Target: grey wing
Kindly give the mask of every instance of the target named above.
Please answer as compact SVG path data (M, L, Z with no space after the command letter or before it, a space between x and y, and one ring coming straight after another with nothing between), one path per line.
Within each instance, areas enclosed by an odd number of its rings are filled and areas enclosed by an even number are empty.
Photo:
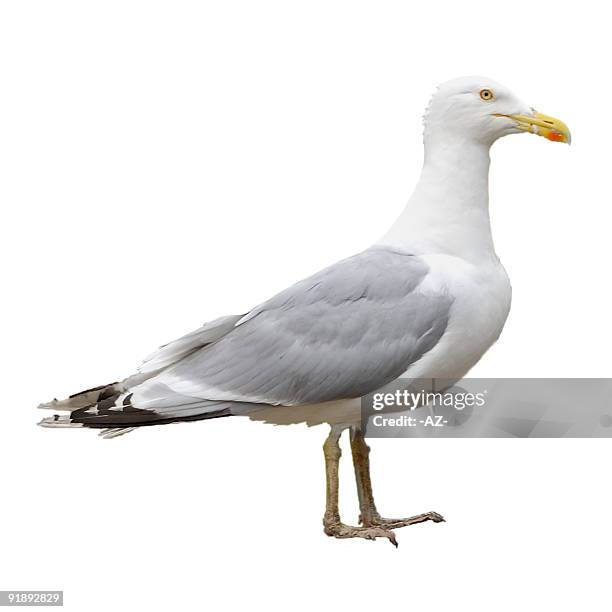
M380 247L374 247L338 263L288 288L241 318L231 330L215 342L188 355L132 390L131 403L135 406L154 409L157 403L167 404L173 396L182 402L200 400L255 403L292 406L362 396L379 388L398 377L413 363L434 346L444 333L452 300L447 293L430 294L418 289L428 273L428 266L419 257Z
M179 361L195 351L203 348L216 341L232 330L237 323L244 315L231 315L218 318L205 324L200 328L161 347L146 357L139 368L139 372L143 374L149 374L165 368Z

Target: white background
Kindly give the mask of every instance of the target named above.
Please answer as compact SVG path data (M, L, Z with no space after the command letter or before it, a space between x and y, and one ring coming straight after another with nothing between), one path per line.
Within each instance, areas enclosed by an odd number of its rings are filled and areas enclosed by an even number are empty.
M492 216L498 252L512 279L515 303L502 338L471 373L482 377L612 376L610 361L610 127L609 21L600 2L575 3L407 2L85 2L6 0L0 7L0 169L2 276L2 417L0 435L0 589L64 589L67 610L407 610L609 610L611 513L609 440L373 440L373 474L379 506L386 515L405 515L432 509L445 513L448 523L398 530L399 550L384 541L332 540L322 533L324 482L322 447L326 428L277 428L237 418L143 430L106 442L90 431L37 429L37 403L128 375L149 351L219 315L242 312L294 281L375 241L398 215L419 175L421 160L421 116L436 83L464 74L484 74L504 83L537 109L567 121L575 140L571 148L526 135L509 137L494 147L491 183ZM348 523L357 517L349 454L345 451L341 508Z

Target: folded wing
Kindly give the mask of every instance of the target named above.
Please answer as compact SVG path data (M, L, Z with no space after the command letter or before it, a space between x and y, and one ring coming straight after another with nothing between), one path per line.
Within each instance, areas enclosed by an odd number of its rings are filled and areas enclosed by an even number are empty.
M193 352L134 389L131 401L134 405L151 408L170 394L206 400L280 405L300 405L365 395L400 376L407 368L435 345L446 329L451 300L443 291L435 294L419 290L428 273L427 265L416 256L376 247L342 261L290 287L242 317L231 331L209 346Z

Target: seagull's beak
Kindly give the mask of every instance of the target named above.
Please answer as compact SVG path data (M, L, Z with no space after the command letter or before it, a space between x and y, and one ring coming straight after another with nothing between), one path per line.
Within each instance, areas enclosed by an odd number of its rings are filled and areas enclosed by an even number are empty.
M515 121L517 127L521 130L531 132L544 137L552 141L561 142L571 144L571 134L566 124L560 120L534 111L532 115L523 115L519 114L513 115L506 115L498 114L497 116L507 117Z

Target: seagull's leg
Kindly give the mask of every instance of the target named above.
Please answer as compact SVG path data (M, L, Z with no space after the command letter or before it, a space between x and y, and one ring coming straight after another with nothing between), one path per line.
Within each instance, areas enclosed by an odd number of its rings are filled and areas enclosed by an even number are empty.
M360 510L359 523L366 525L373 524L381 519L376 507L373 495L370 473L369 456L370 448L367 444L360 430L356 428L351 428L351 448Z
M343 524L340 519L338 504L338 496L339 484L338 471L341 452L338 440L343 430L333 428L323 446L326 470L326 508L323 520L324 530L327 535L339 538L353 538L357 537L372 540L378 537L384 537L397 547L395 535L391 530L376 526L370 526L354 527Z
M403 519L389 519L381 517L376 508L373 495L370 475L369 454L370 450L360 429L351 428L351 446L360 508L361 512L359 522L365 526L378 526L391 529L407 526L427 521L441 522L445 519L437 512L430 512Z

